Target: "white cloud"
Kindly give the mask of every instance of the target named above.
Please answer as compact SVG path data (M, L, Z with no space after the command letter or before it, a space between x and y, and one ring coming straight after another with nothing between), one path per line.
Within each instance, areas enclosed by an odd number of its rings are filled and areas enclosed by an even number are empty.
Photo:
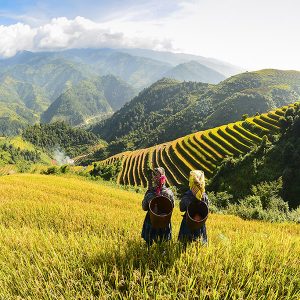
M29 25L22 24L21 22L16 24L8 26L0 25L0 55L5 57L9 57L14 55L18 51L26 49L33 49L33 39L36 34L36 29L32 29Z
M128 47L133 47L157 49L165 49L170 50L172 47L171 41L154 37L144 36L144 37L128 34L120 30L111 28L108 23L98 23L79 16L71 20L64 17L56 18L52 19L49 23L38 27L31 27L28 25L20 23L8 26L0 26L0 55L4 57L9 57L15 55L17 51L24 50L35 50L33 51L76 48L99 47L109 47L113 48Z

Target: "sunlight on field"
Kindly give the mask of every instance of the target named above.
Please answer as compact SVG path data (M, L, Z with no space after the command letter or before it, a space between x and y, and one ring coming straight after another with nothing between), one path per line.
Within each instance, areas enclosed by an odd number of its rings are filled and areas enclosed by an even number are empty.
M140 233L145 213L141 209L142 195L83 179L26 174L0 177L0 299L172 299L300 299L300 271L299 267L300 247L300 226L295 224L274 224L242 220L232 216L210 215L207 224L209 239L209 247L203 247L198 243L190 244L185 253L176 241L181 219L181 215L177 206L172 217L173 227L173 242L162 245L163 249L155 245L149 253L140 237Z

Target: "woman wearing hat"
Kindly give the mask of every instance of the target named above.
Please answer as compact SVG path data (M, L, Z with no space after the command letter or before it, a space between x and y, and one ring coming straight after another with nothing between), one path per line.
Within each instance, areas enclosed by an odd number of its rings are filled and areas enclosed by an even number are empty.
M172 230L171 223L169 223L167 227L162 229L154 229L151 224L149 212L149 204L152 199L158 196L163 196L169 198L174 206L174 196L172 191L165 185L166 181L165 170L161 167L157 167L152 172L152 180L153 186L148 189L146 193L142 202L142 207L144 211L147 211L142 230L142 237L146 242L148 246L151 246L153 242L164 240L171 240Z
M204 201L208 206L208 198L205 192L205 181L204 172L199 170L195 170L190 172L189 181L189 185L190 189L184 194L180 202L180 211L186 212L189 205L194 201ZM202 238L202 242L207 245L208 241L205 224L200 228L192 230L188 227L186 219L186 213L185 213L182 220L179 233L178 240L185 243L197 240L197 239Z

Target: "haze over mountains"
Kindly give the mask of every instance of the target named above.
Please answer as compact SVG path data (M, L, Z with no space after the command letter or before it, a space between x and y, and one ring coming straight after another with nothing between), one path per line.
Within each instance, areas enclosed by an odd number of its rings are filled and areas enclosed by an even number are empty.
M96 120L111 113L119 108L128 101L142 89L162 78L167 76L175 79L217 83L226 78L227 75L237 73L240 69L224 62L191 55L179 54L138 49L72 49L58 52L39 52L35 53L27 51L21 52L11 58L0 60L0 134L15 134L28 123L32 124L39 121L42 115L42 121L47 122L58 119L69 121L74 125L82 124L88 120ZM98 87L94 87L97 80ZM99 87L100 80L103 87ZM109 74L109 77L102 77Z

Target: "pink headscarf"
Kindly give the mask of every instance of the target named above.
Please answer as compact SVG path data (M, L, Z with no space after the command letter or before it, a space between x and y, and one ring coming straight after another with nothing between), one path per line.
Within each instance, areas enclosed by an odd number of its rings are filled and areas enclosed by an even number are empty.
M165 185L166 181L165 171L164 168L160 167L153 169L153 182L155 186L155 191L157 196L161 195L161 191L163 186Z

